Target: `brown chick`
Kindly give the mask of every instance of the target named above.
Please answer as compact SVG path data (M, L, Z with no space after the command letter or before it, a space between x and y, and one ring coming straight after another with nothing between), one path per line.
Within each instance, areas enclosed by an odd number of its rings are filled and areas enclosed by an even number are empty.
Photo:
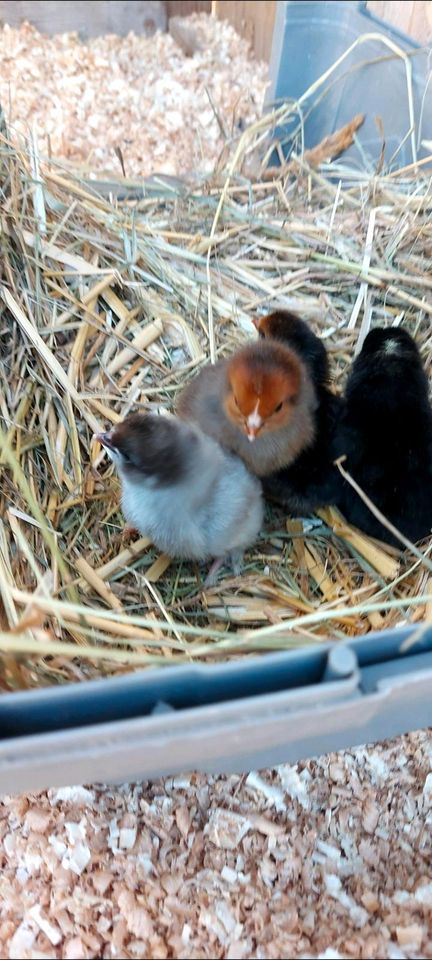
M177 405L177 412L181 418L195 422L206 433L242 458L251 471L259 476L264 476L290 463L313 441L315 433L315 411L317 404L316 392L306 366L293 350L281 343L261 341L246 346L229 358L202 369L198 375L181 393Z

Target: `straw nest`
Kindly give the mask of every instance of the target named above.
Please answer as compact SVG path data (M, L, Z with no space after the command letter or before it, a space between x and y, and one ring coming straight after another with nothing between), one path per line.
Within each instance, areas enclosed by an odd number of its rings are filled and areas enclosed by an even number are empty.
M290 108L283 107L248 129L207 182L152 179L145 188L124 181L103 185L40 157L34 140L24 149L14 147L4 134L0 147L2 248L0 296L1 429L0 588L4 688L63 682L147 665L180 663L195 658L212 660L356 635L375 629L432 618L431 541L401 555L351 530L332 509L302 521L268 510L262 536L247 557L243 577L222 579L216 587L197 597L203 570L159 556L146 539L128 543L119 506L119 483L92 433L150 405L172 407L177 390L208 360L228 354L254 333L250 317L281 305L298 310L325 339L332 361L335 390L340 390L356 348L371 324L402 323L416 335L426 366L431 366L431 315L432 191L420 163L395 174L359 174L339 162L321 163L343 149L330 138L320 149L295 157L275 171L261 149ZM349 142L361 120L357 117L348 133Z

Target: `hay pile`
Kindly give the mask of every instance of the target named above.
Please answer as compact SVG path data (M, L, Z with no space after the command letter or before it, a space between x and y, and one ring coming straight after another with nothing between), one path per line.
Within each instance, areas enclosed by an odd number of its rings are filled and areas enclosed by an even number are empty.
M149 405L172 407L177 391L208 357L225 356L253 332L252 315L281 305L298 310L325 339L332 359L335 389L340 389L358 341L372 324L402 323L414 333L430 372L432 351L431 314L432 192L422 166L372 178L353 173L340 161L314 168L306 155L273 172L261 166L259 149L289 108L281 108L243 132L228 161L206 182L154 178L144 191L142 184L86 182L51 160L43 160L33 139L27 149L14 147L4 134L0 147L1 180L0 455L2 459L0 521L1 646L5 657L4 689L64 682L147 665L178 663L195 658L214 659L356 635L366 631L432 617L431 541L423 545L423 557L407 553L402 558L349 529L332 510L302 522L268 510L266 526L239 579L225 579L196 601L202 570L158 555L147 540L125 543L117 477L92 436L97 430Z

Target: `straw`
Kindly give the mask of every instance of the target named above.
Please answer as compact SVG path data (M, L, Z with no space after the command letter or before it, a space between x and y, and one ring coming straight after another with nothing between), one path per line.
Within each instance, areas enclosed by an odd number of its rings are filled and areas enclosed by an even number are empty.
M251 322L255 312L284 307L298 311L325 340L331 359L335 392L342 389L349 366L370 325L398 323L415 334L427 369L431 369L430 317L432 313L430 267L432 194L425 166L415 160L398 175L383 168L374 174L350 167L340 152L350 143L362 118L276 169L266 166L276 128L307 111L335 71L337 64L295 104L284 104L247 128L208 181L153 182L149 193L124 193L124 181L112 182L106 197L98 183L44 158L32 133L31 143L14 145L4 134L0 140L4 234L0 288L0 517L0 646L5 658L4 685L11 688L76 680L77 665L87 678L140 667L224 658L349 638L368 631L431 618L430 538L422 550L402 539L402 554L354 529L330 506L313 519L294 519L270 507L259 539L246 555L243 575L234 579L226 570L215 587L202 591L206 570L161 554L145 536L125 543L118 478L92 434L150 404L172 410L178 392L203 364L228 355L255 333ZM408 99L411 103L410 62L398 48L391 51L405 61Z

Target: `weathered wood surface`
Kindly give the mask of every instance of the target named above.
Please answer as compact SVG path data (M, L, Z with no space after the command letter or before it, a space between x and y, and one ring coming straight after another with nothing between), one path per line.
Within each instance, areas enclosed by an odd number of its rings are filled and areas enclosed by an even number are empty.
M373 13L401 31L410 36L420 44L430 43L432 39L432 0L393 0L393 2L381 2L381 0L371 0L367 5L368 9Z
M275 0L255 0L255 2L243 2L243 0L214 0L213 9L215 15L230 22L239 34L248 40L257 59L269 61L271 52L276 5Z
M192 13L199 12L211 13L212 7L212 0L167 0L166 4L167 12L169 18L175 16L186 16Z
M157 29L166 30L167 18L166 4L161 0L95 0L75 0L71 3L60 0L42 0L35 2L28 0L6 0L0 3L0 21L17 27L26 19L44 33L51 34L75 31L84 37L90 37L110 33L125 35L131 31L152 35Z

